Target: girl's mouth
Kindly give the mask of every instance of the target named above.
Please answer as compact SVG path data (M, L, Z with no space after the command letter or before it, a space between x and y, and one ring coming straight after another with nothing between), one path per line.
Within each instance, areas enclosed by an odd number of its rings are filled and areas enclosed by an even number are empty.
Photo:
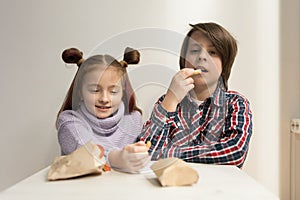
M112 107L110 106L101 106L97 105L94 107L101 109L110 109Z

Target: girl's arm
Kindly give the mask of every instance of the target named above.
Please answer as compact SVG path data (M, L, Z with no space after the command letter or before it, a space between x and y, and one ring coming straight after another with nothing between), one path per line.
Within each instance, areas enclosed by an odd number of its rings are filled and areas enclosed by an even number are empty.
M93 138L92 134L93 132L89 125L75 112L73 111L65 111L60 114L60 115L58 119L58 139L61 149L63 155L65 155L69 154L78 148L90 141L95 141Z

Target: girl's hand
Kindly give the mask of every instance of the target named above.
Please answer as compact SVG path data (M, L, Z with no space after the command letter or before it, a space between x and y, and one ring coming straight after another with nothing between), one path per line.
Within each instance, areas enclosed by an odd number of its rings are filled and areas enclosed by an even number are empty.
M141 141L137 142L133 144L130 144L124 147L125 150L131 153L141 153L148 152L149 148L146 144L145 142Z
M148 164L150 160L150 155L149 157L148 151L149 147L142 141L139 141L139 142L125 146L123 150L115 150L110 152L108 156L109 161L111 165L111 167L124 172L137 173L137 172Z
M181 102L188 92L194 88L194 82L193 78L190 77L193 75L202 73L200 72L202 71L191 69L193 68L185 68L176 73L172 79L171 83L164 99L162 103L162 107L169 112L172 112L176 110L177 104Z

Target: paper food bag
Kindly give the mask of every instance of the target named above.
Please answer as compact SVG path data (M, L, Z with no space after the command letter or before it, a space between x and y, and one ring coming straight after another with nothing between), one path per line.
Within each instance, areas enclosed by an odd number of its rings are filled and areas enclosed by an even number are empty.
M68 155L57 157L52 164L48 173L48 180L55 180L72 178L84 175L91 174L101 174L106 161L104 157L104 150L102 146L94 144L91 142L89 142Z
M164 158L166 159L161 159L152 164L150 168L151 168L157 177L162 186L184 186L191 185L195 183L197 183L199 177L197 171L195 170L184 161L180 159L176 158Z

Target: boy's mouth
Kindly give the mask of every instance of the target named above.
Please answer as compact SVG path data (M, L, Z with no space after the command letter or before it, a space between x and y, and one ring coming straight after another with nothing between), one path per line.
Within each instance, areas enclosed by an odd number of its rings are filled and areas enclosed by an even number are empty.
M205 68L206 67L200 66L193 68L196 70L201 70L201 72L205 72L204 73L209 71Z

